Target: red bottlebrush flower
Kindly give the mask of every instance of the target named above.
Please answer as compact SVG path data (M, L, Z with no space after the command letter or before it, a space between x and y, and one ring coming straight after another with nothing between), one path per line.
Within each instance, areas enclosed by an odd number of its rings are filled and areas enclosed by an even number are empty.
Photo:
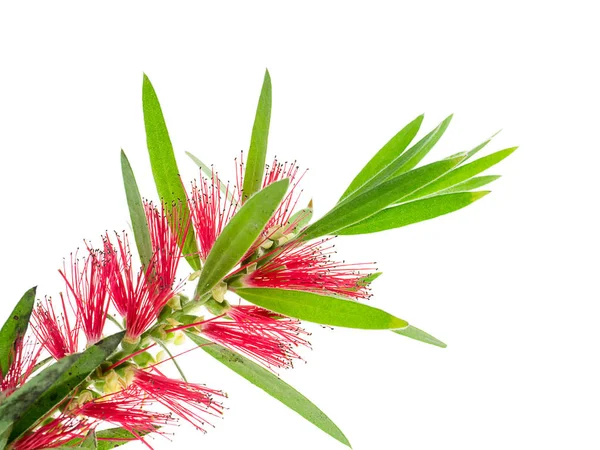
M331 256L334 252L334 245L323 245L333 238L327 238L311 243L307 243L300 241L292 241L284 247L265 254L262 258L268 261L261 266L260 259L257 269L241 278L242 282L247 287L266 287L334 294L357 299L361 298L365 299L370 297L368 286L361 281L375 270L371 264L349 264L332 261Z
M293 366L293 359L302 359L294 349L300 346L310 347L309 342L303 337L309 334L301 328L298 320L286 317L255 306L232 306L226 313L232 320L220 320L221 316L210 319L199 324L202 332L210 339L232 350L237 351L256 360L268 368L288 368Z
M36 342L30 339L25 339L19 336L14 343L11 354L11 358L8 369L5 375L0 371L0 391L5 397L9 396L29 378L36 364L42 349Z
M82 268L76 254L71 256L70 272L65 265L59 272L67 285L67 297L72 296L79 316L81 320L81 326L90 346L101 340L106 319L109 302L106 278L106 272L103 268L100 252L87 247L89 255L82 260ZM68 302L72 303L70 297Z
M239 164L236 157L236 184L232 187L228 184L222 183L217 174L213 171L210 179L201 176L201 181L193 185L188 200L201 258L205 260L221 232L237 211L241 203L244 167L243 154ZM294 228L294 224L287 224L297 204L301 193L295 189L306 172L300 173L296 163L279 163L276 158L271 165L266 165L262 188L282 179L289 178L291 187L263 231L263 240L268 238L269 230L274 227L284 227L284 234ZM257 242L249 252L254 251L261 242Z
M130 387L128 389L91 400L69 411L70 415L79 415L99 421L104 421L123 428L149 447L143 436L148 434L157 432L158 428L167 425L176 425L176 420L170 415L145 409L152 404L145 393L138 388Z
M38 303L32 312L33 330L40 344L57 360L78 351L78 339L81 320L78 311L74 311L71 304L69 306L75 316L75 324L73 327L69 318L70 313L67 309L67 304L64 297L61 295L61 310L57 316L54 306L54 303L51 298L47 297L44 302Z
M108 235L104 239L104 251L106 275L109 293L119 314L126 319L127 329L126 339L133 342L154 322L162 309L183 285L175 285L176 272L182 253L177 243L185 241L190 222L180 220L179 208L174 207L168 215L147 203L145 207L153 249L153 255L146 268L134 273L129 243L125 233L123 239L117 234L117 247L113 246ZM170 221L176 224L174 233L170 225Z
M155 374L142 370L136 370L133 385L147 394L149 398L158 402L166 407L172 412L190 423L198 429L205 432L204 426L209 423L205 420L206 415L219 416L223 415L223 406L212 398L216 396L221 397L225 396L221 391L213 390L201 385L171 379L163 375L154 368Z
M298 183L302 180L308 169L300 173L296 161L291 164L287 162L281 163L275 158L271 166L267 165L264 176L262 187L263 189L269 185L277 181L288 178L290 187L287 193L265 228L266 231L276 226L293 229L293 226L288 226L288 222L296 207L302 192L297 190ZM284 230L284 234L290 231Z
M163 293L159 288L159 282L152 282L152 275L153 266L152 261L145 270L141 269L134 275L129 244L126 233L122 238L117 235L117 245L115 249L110 241L108 235L105 238L105 251L107 277L110 295L118 312L126 321L127 330L125 339L134 343L139 337L156 319L162 307L169 299L163 301L164 297Z
M153 257L151 262L152 270L152 281L165 297L167 297L166 301L170 300L175 293L173 287L175 283L177 270L182 254L181 245L186 239L191 222L191 218L184 219L180 205L174 205L167 212L162 204L160 210L151 203L145 201L144 208L148 224L153 251Z
M62 413L61 416L27 434L15 442L13 445L14 450L34 450L54 448L60 447L65 444L76 438L83 438L90 430L94 428L95 424L79 417L63 415Z
M230 220L237 210L239 202L239 190L231 189L228 183L225 189L225 194L222 193L220 188L222 184L217 174L213 171L210 180L202 176L199 183L194 183L188 198L188 202L195 231L201 260L205 261L216 240L226 225Z

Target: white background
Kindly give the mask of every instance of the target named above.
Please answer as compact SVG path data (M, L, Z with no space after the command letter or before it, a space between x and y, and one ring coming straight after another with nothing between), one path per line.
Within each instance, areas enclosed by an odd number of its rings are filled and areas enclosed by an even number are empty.
M102 231L127 227L127 211L120 177L119 148L127 151L145 197L156 198L146 154L141 108L142 71L150 76L161 100L182 171L189 181L197 173L183 153L187 149L231 175L233 157L248 146L251 126L265 66L272 72L274 100L269 152L309 167L304 199L314 198L317 215L327 212L364 162L406 123L424 111L428 130L454 111L454 122L428 161L471 148L502 127L490 150L521 145L517 152L490 172L504 176L491 186L493 193L465 210L428 222L376 235L338 239L342 255L349 260L376 260L384 276L375 282L373 303L444 339L450 345L444 350L387 333L311 327L313 351L304 352L307 362L282 376L315 402L344 430L355 449L522 449L599 449L598 290L598 103L598 28L591 2L371 2L365 7L349 2L220 2L217 7L199 2L52 2L0 6L0 191L2 195L0 279L0 315L4 318L25 289L39 284L39 293L55 295L62 287L56 270L85 237L96 241ZM228 391L226 418L205 436L181 425L172 439L152 441L156 448L343 449L341 445L201 352L190 354L183 363L194 380Z

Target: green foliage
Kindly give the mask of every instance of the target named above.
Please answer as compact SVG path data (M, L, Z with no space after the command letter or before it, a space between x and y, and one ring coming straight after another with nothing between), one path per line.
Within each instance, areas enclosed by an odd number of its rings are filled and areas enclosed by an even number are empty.
M70 355L44 370L27 384L37 381L38 384L43 380L42 376L46 371L54 369L58 365L64 365L63 361L73 361L60 371L59 377L50 386L46 386L40 394L36 396L35 401L30 403L26 409L19 414L12 431L10 438L11 442L35 425L37 421L58 405L111 355L119 345L126 332L122 331L103 339L80 354ZM7 401L11 401L16 395L20 395L21 390L17 390Z
M280 203L287 190L289 183L289 179L283 179L266 187L250 198L233 217L221 233L208 256L198 282L197 294L198 298L207 293L218 283L235 267L257 239Z
M147 267L152 257L153 251L148 224L141 197L134 174L125 152L121 149L121 161L122 173L126 197L136 244L142 265Z
M34 306L36 290L36 286L26 291L11 313L9 317L0 330L0 374L6 374L9 370L14 345L16 341L24 336L27 330L31 313Z
M182 185L172 145L158 98L149 78L144 74L142 97L147 144L153 174L159 197L169 207L181 204L182 215L181 220L186 223L190 214L185 191ZM198 253L194 231L192 227L189 228L183 248L183 253L191 267L195 270L200 269L201 265Z
M325 325L362 329L381 330L402 328L408 326L407 322L379 309L353 301L331 296L308 292L271 288L236 288L235 293L246 300L256 305L284 315Z
M229 368L285 405L344 445L351 447L350 443L343 433L322 411L303 395L271 372L246 358L221 346L192 333L186 332L188 337L207 353Z
M266 70L257 108L246 165L243 184L243 202L247 201L250 197L260 190L262 185L266 158L271 113L272 99L272 91L270 75Z

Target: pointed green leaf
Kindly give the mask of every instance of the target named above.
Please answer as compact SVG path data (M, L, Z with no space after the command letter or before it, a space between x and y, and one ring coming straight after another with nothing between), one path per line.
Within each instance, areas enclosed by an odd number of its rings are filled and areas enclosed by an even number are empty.
M5 447L7 443L11 430L12 422L9 421L4 419L0 419L0 450L4 450Z
M396 228L431 219L463 208L489 193L489 191L481 191L479 192L464 192L449 194L442 194L406 203L403 203L397 206L385 209L363 220L348 227L335 231L340 235L352 235L373 233Z
M455 185L449 188L439 191L439 194L447 194L459 192L465 192L473 190L479 188L488 184L500 178L500 175L488 175L486 176L474 177L461 183Z
M85 439L77 446L77 448L90 449L96 449L98 448L98 444L97 440L96 433L94 430L90 430L87 435Z
M401 155L419 131L424 116L420 115L401 130L383 147L374 156L363 168L350 184L342 196L339 201L341 201L353 193L358 190L370 180L375 177Z
M212 169L209 169L209 166L204 163L198 158L189 152L185 151L186 155L193 161L209 179L212 179L213 175ZM219 188L222 194L226 196L229 200L233 202L234 200L231 189L228 189L228 186L219 179L218 178Z
M358 284L358 285L363 286L367 286L382 275L382 272L376 272L359 279Z
M186 332L187 336L207 353L229 368L291 409L326 433L346 446L351 447L350 443L343 433L322 411L303 395L269 371L248 359L221 346L192 333Z
M412 169L424 158L440 139L445 132L451 121L453 115L450 115L433 130L416 144L404 153L395 163L393 168L394 170L388 177L395 177Z
M35 302L36 286L26 292L19 301L0 331L0 380L2 379L1 374L6 374L10 366L12 350L16 340L23 337L27 331L29 320Z
M5 428L12 425L23 417L29 409L35 406L45 394L63 374L72 369L74 364L77 362L81 355L77 354L66 357L46 368L19 388L0 405L0 416L3 422L2 423ZM11 442L14 432L14 427L11 436ZM51 407L43 413L51 411Z
M515 151L518 147L514 147L499 151L478 159L470 163L462 165L445 174L433 182L416 191L402 201L409 201L439 192L469 179L500 162Z
M429 334L411 325L402 329L397 330L393 330L393 332L416 340L436 346L443 348L447 348L447 345L441 341Z
M270 76L268 70L265 73L264 80L257 108L256 113L247 160L243 184L243 202L247 201L252 195L259 191L262 186L266 157L270 123L272 100L272 89Z
M109 450L126 444L132 441L138 440L138 438L129 431L122 428L112 428L110 429L102 430L97 432L98 450ZM145 431L141 432L137 432L138 436L142 437L148 434L148 432Z
M181 219L185 224L190 214L185 192L182 185L172 145L158 98L149 78L144 74L142 99L148 151L150 159L153 175L159 196L164 203L169 207L174 204L181 203L182 213ZM195 270L200 269L201 265L198 253L193 226L188 231L183 249L183 253L191 267Z
M354 196L335 206L331 211L308 227L303 233L303 238L307 240L334 233L338 230L342 229L369 217L390 205L398 202L418 189L433 181L456 166L462 161L463 157L443 160L432 163L413 170L378 185L361 194Z
M150 236L149 228L141 197L133 171L125 152L121 149L121 163L122 173L126 197L136 244L142 265L147 268L153 254L152 244Z
M342 298L308 292L271 288L236 288L235 293L244 299L256 305L284 315L324 325L373 330L382 329L395 329L407 327L408 323L382 310L350 300L346 300Z
M198 283L196 294L198 298L207 293L218 283L237 265L259 236L283 198L289 185L289 180L285 178L268 186L251 197L232 218L220 234L207 258Z
M76 361L70 366L68 371L63 371L58 379L38 397L37 401L26 410L15 423L11 435L11 442L29 429L42 417L54 408L76 388L101 364L113 353L120 343L125 333L124 331L107 337L90 347L80 354L70 356L61 360L43 371L37 376L32 381L43 375L48 370L53 368L66 359L74 357ZM12 400L16 393L8 399Z
M287 224L290 225L297 221L296 225L292 231L294 233L296 233L305 227L309 223L312 218L313 214L313 208L308 207L300 210L293 214L288 221Z

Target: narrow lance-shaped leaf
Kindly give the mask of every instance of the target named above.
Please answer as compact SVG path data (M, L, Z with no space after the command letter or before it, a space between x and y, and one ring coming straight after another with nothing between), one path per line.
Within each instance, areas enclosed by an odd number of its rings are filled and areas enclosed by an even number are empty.
M348 227L335 231L340 235L352 235L373 233L405 226L434 218L460 209L465 207L489 193L489 191L482 191L478 192L464 192L449 194L442 194L406 203L403 203L398 206L385 209L367 218Z
M439 194L446 194L460 192L465 192L477 189L490 183L500 178L500 175L485 175L487 176L474 177L461 183L455 185L449 188L439 191Z
M84 440L79 444L77 448L88 449L97 449L98 447L97 439L95 430L90 430Z
M410 338L418 341L426 343L443 348L448 346L443 342L431 335L411 325L407 327L402 329L397 330L393 330L393 332Z
M111 429L102 430L97 432L98 450L109 450L126 444L132 441L138 441L138 436L142 437L149 433L147 431L137 432L135 437L129 430L121 428L109 428Z
M124 331L107 337L90 347L80 354L71 356L76 357L75 361L71 366L68 371L63 372L60 376L37 400L33 405L31 405L14 425L10 438L11 442L28 430L42 417L54 408L76 388L101 364L113 353L120 343L125 333ZM44 370L38 377L48 370L53 368L56 364ZM61 364L62 360L57 363Z
M322 411L303 395L275 375L259 365L240 355L190 332L186 332L189 338L207 353L229 368L285 405L335 439L351 448L349 441L340 429Z
M158 98L149 78L144 74L143 87L143 107L147 144L153 175L159 196L168 208L171 205L181 203L182 221L186 223L190 215L185 192L182 185L172 145ZM197 271L201 266L193 227L189 227L183 249L183 253L192 268Z
M213 175L212 170L196 156L186 151L186 155L195 163L208 178L211 179ZM227 196L230 201L234 201L234 198L232 194L232 190L227 188L227 185L219 179L219 188L222 194Z
M433 194L467 180L500 162L515 151L518 147L513 147L499 151L478 159L470 163L462 165L447 173L433 182L418 190L403 200L407 201Z
M19 301L0 330L0 374L7 374L14 345L16 340L23 337L27 331L29 320L35 302L36 286L26 292Z
M5 448L11 431L11 427L12 423L8 420L0 419L0 450L4 450L4 448Z
M223 230L213 246L208 256L201 274L196 291L196 297L198 298L207 293L218 283L237 265L259 236L281 201L287 190L289 183L289 179L283 179L268 186L249 199L232 218Z
M244 299L256 305L284 315L324 325L361 329L379 330L405 328L409 323L382 310L357 302L336 297L308 292L271 288L236 288L235 293Z
M293 214L288 221L288 225L295 224L293 231L295 233L302 229L309 223L312 218L313 214L312 200L311 200L308 207L300 210Z
M431 182L450 170L462 161L462 156L457 158L442 160L413 170L376 186L359 195L339 204L323 217L308 227L303 234L303 238L307 240L333 233L360 221L374 214L392 204L401 200L423 186Z
M381 148L363 168L353 180L339 200L341 201L359 189L372 179L399 157L408 146L418 132L422 123L424 116L420 115L401 130Z
M243 202L247 201L252 195L259 191L262 185L265 165L271 114L272 98L272 89L270 76L268 70L265 73L264 80L258 104L254 121L244 177L243 186Z
M77 354L68 356L48 367L31 379L18 389L0 405L0 415L2 426L6 429L12 425L22 417L30 408L36 404L64 373L72 369L73 365L77 362L81 355ZM54 407L51 407L43 413L50 411Z
M152 257L153 252L152 247L148 224L141 197L133 171L125 152L121 149L121 163L122 173L126 197L136 244L142 265L146 268Z
M451 114L433 130L416 144L404 153L395 163L393 168L394 170L388 177L395 177L412 169L424 158L440 139L443 135L448 127L453 116Z

